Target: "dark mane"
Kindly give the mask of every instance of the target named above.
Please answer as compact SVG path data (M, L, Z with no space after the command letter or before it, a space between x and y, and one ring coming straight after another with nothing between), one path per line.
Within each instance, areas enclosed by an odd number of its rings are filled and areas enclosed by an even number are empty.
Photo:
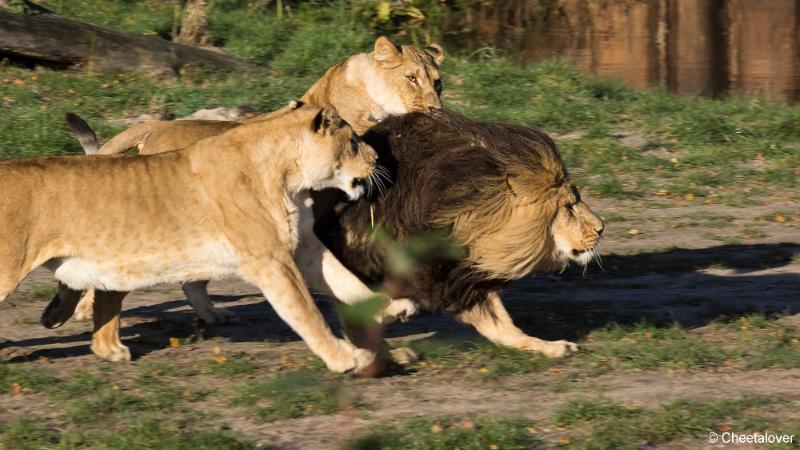
M509 210L508 199L512 197L539 198L549 188L565 180L567 175L560 157L551 139L545 134L523 126L475 121L453 112L440 111L432 114L413 113L388 119L368 131L363 138L379 153L379 164L387 169L391 176L390 186L383 195L373 192L371 197L344 206L317 222L317 234L347 267L371 284L383 284L392 296L411 298L424 310L459 312L482 302L489 291L499 289L514 277L501 273L491 273L481 269L470 258L441 254L428 254L412 275L400 277L388 271L385 248L370 239L373 228L371 221L391 238L401 241L421 234L436 233L450 237L469 251L472 237L480 240L483 230L496 228Z

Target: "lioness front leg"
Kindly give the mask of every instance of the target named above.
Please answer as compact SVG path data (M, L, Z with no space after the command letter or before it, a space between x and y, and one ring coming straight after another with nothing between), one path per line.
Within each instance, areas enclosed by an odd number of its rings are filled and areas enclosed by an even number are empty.
M276 312L306 343L313 352L322 359L330 370L341 373L351 371L357 374L372 376L378 370L374 353L364 349L357 348L347 341L334 336L315 304L305 285L298 269L287 254L287 262L273 262L265 264L261 261L252 260L242 263L242 274L245 279L258 287Z
M93 308L94 330L91 347L92 351L99 357L111 361L131 361L131 351L120 341L120 314L122 306L122 301L128 292L100 291L95 289Z
M478 332L488 339L496 344L527 351L539 352L549 357L563 357L578 350L578 346L574 343L565 340L553 341L548 341L529 336L514 325L497 292L493 292L488 295L486 304L478 306L459 314L457 318L462 322L470 324L475 327Z

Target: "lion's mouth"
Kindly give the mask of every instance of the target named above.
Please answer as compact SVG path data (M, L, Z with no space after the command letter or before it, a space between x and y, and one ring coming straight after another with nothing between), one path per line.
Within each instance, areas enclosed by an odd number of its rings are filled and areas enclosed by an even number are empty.
M585 249L574 249L571 251L570 258L572 261L582 266L586 267L590 262L594 261L602 267L600 256L600 250L598 245L593 246L593 247Z

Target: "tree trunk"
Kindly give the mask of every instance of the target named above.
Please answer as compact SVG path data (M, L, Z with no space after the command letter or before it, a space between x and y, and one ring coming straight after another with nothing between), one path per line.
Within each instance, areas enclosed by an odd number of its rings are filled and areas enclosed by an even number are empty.
M120 31L52 14L20 15L0 9L0 53L13 55L53 62L84 65L91 70L104 71L125 71L137 69L179 71L185 64L204 65L216 68L242 70L257 70L258 67L236 58L216 52L195 48L133 33Z

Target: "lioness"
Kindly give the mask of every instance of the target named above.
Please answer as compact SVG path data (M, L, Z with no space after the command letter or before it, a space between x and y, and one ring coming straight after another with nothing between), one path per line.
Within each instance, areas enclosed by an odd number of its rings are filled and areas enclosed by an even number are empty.
M87 157L46 157L0 162L0 231L0 301L4 300L34 267L46 265L60 282L72 290L96 289L92 351L108 360L130 360L130 352L118 339L119 313L125 292L160 283L238 276L260 288L279 316L296 331L333 372L370 370L375 354L333 336L304 285L303 276L324 285L325 268L319 269L319 258L299 269L294 260L305 261L302 248L316 245L308 215L310 189L339 188L354 200L361 196L376 163L376 155L332 109L301 106L269 119L241 126L178 151L146 156Z
M300 101L316 106L335 108L346 122L360 135L380 120L393 115L441 108L442 85L438 67L444 60L444 50L435 43L422 49L405 45L399 47L383 36L375 40L373 52L353 55L333 66L304 95ZM85 122L74 116L69 119L72 130L88 154L118 154L137 146L141 154L153 154L183 148L201 139L218 134L246 123L256 122L285 111L289 107L237 122L195 120L153 121L136 125L114 137L101 147L95 135ZM215 323L227 320L232 314L221 308L215 308L208 297L206 280L183 284L183 290L197 315L207 323ZM76 308L75 319L90 318L93 294L90 290ZM56 314L59 320L46 314L41 322L47 327L57 327L64 323L63 314ZM56 297L66 301L79 294L63 290ZM143 189L142 195L148 195Z

